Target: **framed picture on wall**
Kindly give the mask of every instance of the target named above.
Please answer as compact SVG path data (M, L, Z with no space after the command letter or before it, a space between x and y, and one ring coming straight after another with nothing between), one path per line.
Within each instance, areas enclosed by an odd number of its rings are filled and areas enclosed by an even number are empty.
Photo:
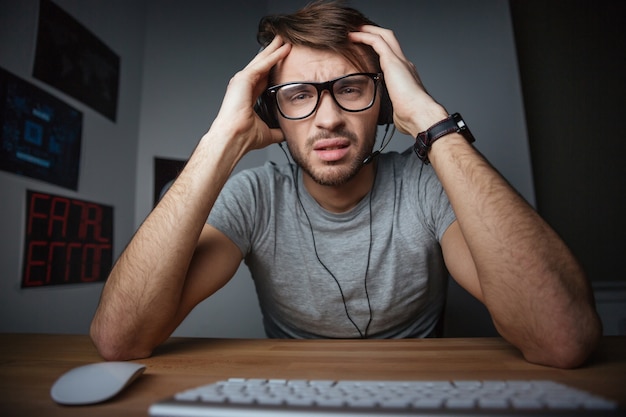
M68 284L99 282L106 280L113 264L113 207L106 205L63 196L28 190L26 197L26 214L22 284L22 288L27 288Z
M58 6L49 0L41 0L33 76L79 100L111 120L116 121L119 84L120 59L118 55L84 26Z
M83 116L81 112L37 87L0 68L0 169L20 175L44 181L77 191L78 186Z

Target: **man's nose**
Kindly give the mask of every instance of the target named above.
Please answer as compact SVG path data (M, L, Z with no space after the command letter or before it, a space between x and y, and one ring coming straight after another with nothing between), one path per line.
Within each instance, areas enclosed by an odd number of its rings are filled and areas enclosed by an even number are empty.
M328 90L321 91L319 102L314 116L316 124L327 129L331 129L342 122L343 111L335 101Z

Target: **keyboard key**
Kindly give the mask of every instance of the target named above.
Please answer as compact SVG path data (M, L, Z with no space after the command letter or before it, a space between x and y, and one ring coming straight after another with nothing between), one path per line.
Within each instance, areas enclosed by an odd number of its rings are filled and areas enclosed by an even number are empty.
M510 401L513 408L523 410L535 410L543 408L543 403L537 399L533 398L512 398Z
M444 398L421 398L412 402L412 407L419 409L438 409L443 407L444 403Z
M450 398L445 401L445 407L452 409L473 409L475 405L475 400L472 398Z
M492 398L480 398L478 401L478 407L485 409L505 409L509 408L509 402L507 398L501 398L496 397Z

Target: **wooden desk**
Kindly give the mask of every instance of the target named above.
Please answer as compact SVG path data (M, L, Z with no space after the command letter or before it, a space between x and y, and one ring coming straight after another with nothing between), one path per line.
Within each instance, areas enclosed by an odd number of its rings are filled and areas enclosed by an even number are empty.
M149 405L178 391L229 377L294 378L317 379L531 379L550 379L566 383L619 401L622 408L626 407L626 337L607 337L585 367L573 370L562 370L530 364L523 359L518 351L499 338L381 340L350 341L340 340L270 340L173 338L156 351L153 357L138 361L148 366L146 372L120 395L100 405L71 407L57 405L50 398L49 391L54 381L62 374L73 367L101 361L88 336L8 334L0 334L0 415L5 416L146 416Z

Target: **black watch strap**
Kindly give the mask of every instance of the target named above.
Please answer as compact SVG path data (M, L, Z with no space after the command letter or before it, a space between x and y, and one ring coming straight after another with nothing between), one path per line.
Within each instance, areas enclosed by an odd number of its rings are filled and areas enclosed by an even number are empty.
M421 132L417 135L415 144L413 147L415 153L425 164L429 164L428 152L433 143L438 139L448 134L456 132L462 134L465 139L470 143L476 141L459 113L454 113L447 118L438 122L425 131Z

